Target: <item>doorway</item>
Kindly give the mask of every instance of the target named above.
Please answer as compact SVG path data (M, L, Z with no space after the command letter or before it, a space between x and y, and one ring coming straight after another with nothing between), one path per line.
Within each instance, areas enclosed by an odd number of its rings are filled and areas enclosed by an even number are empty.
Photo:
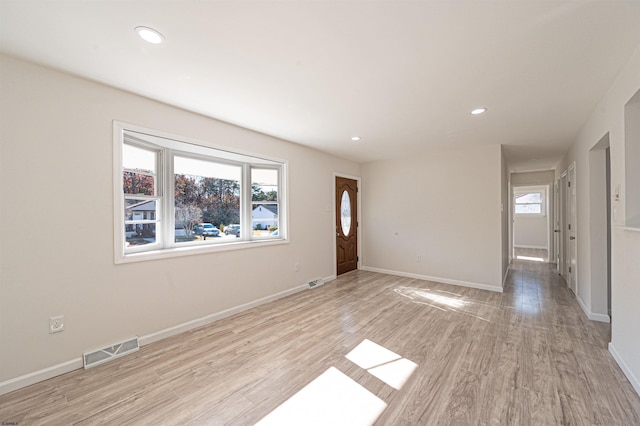
M543 262L547 262L550 258L550 241L549 232L551 212L550 199L550 185L534 185L532 186L513 186L513 193L513 245L514 250L513 254L515 259Z
M567 177L567 171L565 170L561 175L559 182L559 218L558 222L560 231L559 234L559 273L565 280L568 284L568 265L567 244L568 240L567 235L568 235L567 228L567 194L568 190Z
M553 226L554 262L556 265L556 272L560 275L561 267L561 239L560 237L562 228L560 219L561 205L560 191L561 181L562 180L558 179L554 182L554 205Z
M610 147L608 146L605 150L605 178L606 186L605 190L607 223L606 222L607 244L607 313L610 319L612 318L611 299L611 286L612 282L611 271L611 264L612 260L611 255L611 228L612 218L611 213L612 209L611 200L612 200L611 193L611 166Z
M336 274L340 275L358 268L358 184L357 180L345 177L335 176L336 245Z
M575 162L568 168L567 175L567 211L568 215L567 220L567 235L568 239L567 243L568 249L568 285L574 294L577 294L577 244L576 240L577 228L577 210L576 199L577 195L576 186L576 177Z
M589 233L590 239L589 250L590 262L589 266L591 301L590 307L592 318L596 316L602 321L610 321L611 315L611 210L611 180L609 138L608 132L589 150Z

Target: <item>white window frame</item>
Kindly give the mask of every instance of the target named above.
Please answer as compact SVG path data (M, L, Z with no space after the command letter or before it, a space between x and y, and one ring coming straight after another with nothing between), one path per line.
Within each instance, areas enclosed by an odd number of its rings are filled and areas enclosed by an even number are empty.
M245 152L185 137L174 135L121 122L113 121L114 183L114 260L116 264L222 251L234 250L260 246L267 246L288 243L287 172L288 164L286 160L264 155ZM240 202L240 238L232 240L212 240L208 243L196 242L175 242L174 190L173 159L175 155L211 160L241 167ZM126 247L123 182L123 146L126 137L128 144L151 150L157 151L156 179L156 196L135 196L134 198L155 199L157 207L156 242L147 245L132 247ZM251 168L269 168L278 170L278 236L253 236L252 227L252 207Z
M527 217L531 218L538 217L546 217L546 189L539 187L515 187L513 192L514 214L519 217L525 218ZM519 205L534 204L540 204L541 208L540 213L520 213L516 212L516 208L518 204L516 201L516 196L519 194L528 194L531 193L540 193L541 197L541 203L522 203Z

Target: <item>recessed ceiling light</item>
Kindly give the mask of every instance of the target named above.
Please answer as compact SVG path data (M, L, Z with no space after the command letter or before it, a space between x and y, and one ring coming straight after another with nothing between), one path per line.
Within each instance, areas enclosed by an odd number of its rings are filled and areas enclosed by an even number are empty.
M164 36L160 32L148 27L140 26L135 28L135 30L142 39L150 43L155 44L161 44L164 40Z
M361 139L362 138L358 136L355 136L351 137L351 140L354 141L360 141Z
M477 108L473 110L472 109L471 114L476 115L482 114L483 113L487 111L487 108Z

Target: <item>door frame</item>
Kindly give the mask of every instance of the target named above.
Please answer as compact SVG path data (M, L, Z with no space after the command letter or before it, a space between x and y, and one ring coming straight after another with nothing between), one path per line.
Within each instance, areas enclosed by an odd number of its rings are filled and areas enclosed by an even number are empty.
M571 230L567 229L566 241L568 250L567 254L568 260L568 269L571 270L567 272L568 280L567 285L577 297L578 293L578 248L576 239L577 235L577 186L576 182L577 178L576 165L574 161L567 169L567 180L568 184L567 191L567 224L571 226Z
M559 188L560 207L559 216L560 242L559 265L559 274L564 278L568 287L569 283L567 274L568 270L567 265L568 252L567 247L568 243L567 218L567 174L567 169L561 173Z
M561 234L560 215L560 191L561 181L559 178L553 182L554 192L553 198L554 202L553 217L552 226L551 226L553 234L553 246L554 248L553 261L556 265L556 271L559 275L561 266L560 261Z
M547 257L546 262L548 263L552 261L552 234L551 229L553 225L553 184L547 183L543 183L541 184L524 184L512 185L510 193L510 201L511 207L510 211L512 228L511 235L511 242L510 246L512 251L512 255L515 260L515 250L516 246L515 241L516 236L515 221L516 214L515 211L515 195L518 190L526 189L530 189L533 191L543 189L545 193L545 197L544 201L545 209L544 213L546 225L546 235L547 245L546 243Z
M358 190L356 199L357 205L357 227L358 231L357 236L357 269L361 269L362 265L362 258L361 254L362 246L362 222L361 218L362 212L362 204L361 200L362 188L361 177L334 171L332 178L332 195L333 193L332 223L330 231L332 236L332 247L333 255L332 259L333 265L333 279L337 278L337 265L336 261L337 257L336 236L336 228L337 219L336 212L337 208L336 201L336 178L339 177L351 179L356 181ZM327 205L326 209L330 209L331 207Z

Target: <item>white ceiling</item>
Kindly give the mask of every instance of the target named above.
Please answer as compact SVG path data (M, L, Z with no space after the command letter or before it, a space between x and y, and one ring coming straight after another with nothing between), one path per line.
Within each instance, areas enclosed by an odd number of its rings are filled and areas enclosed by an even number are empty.
M328 1L50 1L0 0L0 51L59 69L212 117L361 162L488 144L504 144L511 170L546 170L555 166L618 73L640 43L640 2L636 1ZM141 25L154 27L167 39L161 46L143 42L132 29ZM480 105L490 110L481 116L470 116L469 111ZM363 137L358 143L349 140L354 134Z

